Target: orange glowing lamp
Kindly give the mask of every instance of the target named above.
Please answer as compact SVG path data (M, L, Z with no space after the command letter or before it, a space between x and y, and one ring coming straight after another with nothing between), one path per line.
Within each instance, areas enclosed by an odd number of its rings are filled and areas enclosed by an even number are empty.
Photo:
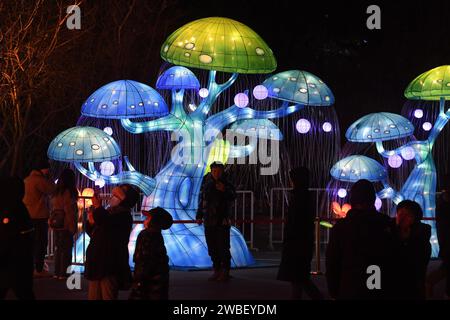
M342 207L340 206L338 202L332 202L331 208L335 215L339 218L345 218L347 214L347 212L351 209L351 205L347 203L343 204Z

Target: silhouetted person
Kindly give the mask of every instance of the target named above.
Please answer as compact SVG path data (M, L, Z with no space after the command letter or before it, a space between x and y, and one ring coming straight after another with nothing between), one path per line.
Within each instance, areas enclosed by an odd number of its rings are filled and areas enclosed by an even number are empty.
M47 251L48 239L48 221L50 213L49 204L49 196L55 191L55 186L49 177L49 165L48 160L44 159L36 162L29 176L25 178L25 194L23 200L24 203L27 208L35 229L34 252L35 276L40 277L49 276L48 270L44 270L45 255Z
M22 201L24 194L24 185L21 179L14 177L6 177L4 176L0 178L0 184L2 188L0 195L0 300L5 299L8 290L12 290L18 299L30 300L34 299L33 286L33 251L34 229L28 212Z
M136 241L136 246L133 258L135 265L134 269L133 284L130 299L137 300L143 299L146 300L167 300L169 287L169 260L161 231L170 228L173 222L172 215L161 207L157 207L144 214L148 217L144 222L144 229L139 234Z
M96 193L92 199L93 207L88 213L88 219L87 232L90 237L90 243L86 251L85 276L89 281L88 300L113 300L117 299L119 290L128 290L131 285L132 277L129 262L128 244L133 222L131 210L137 203L139 196L138 192L130 185L122 185L112 189L112 195L109 201L109 206L107 210L101 206L101 201Z
M310 272L314 246L315 215L313 210L312 199L309 192L309 170L303 167L299 167L290 171L290 178L293 189L290 196L288 209L287 220L285 227L283 247L281 261L277 278L279 280L288 281L292 283L292 299L301 299L303 290L313 299L323 299L322 295L318 289L311 280Z
M409 299L414 300L425 299L425 280L427 269L431 254L431 246L430 242L431 232L431 226L420 221L423 219L423 212L419 204L410 200L404 200L397 205L397 210L395 232L395 249L393 253L394 263L394 267L397 271L393 281L394 286L393 298L398 299Z
M450 299L450 175L445 175L443 178L442 187L442 191L437 200L436 211L436 226L439 245L439 257L442 262L438 269L431 273L427 278L427 294L430 298L433 294L434 285L444 278L446 279L445 292L447 299Z
M73 237L76 232L77 223L76 223L78 207L77 206L77 202L78 192L76 186L76 177L74 171L70 169L65 169L61 174L56 185L56 189L51 198L51 214L49 223L54 229L54 234L56 246L56 249L54 257L55 269L55 273L54 277L61 280L67 278L67 268L72 264L72 257Z
M390 262L392 258L393 234L390 218L376 211L374 204L376 196L372 183L366 180L359 180L352 187L350 193L350 204L352 208L343 219L339 219L331 230L326 257L326 275L330 297L337 299L388 299L391 293L392 269ZM381 275L378 279L376 267L380 269Z
M199 208L196 217L199 224L204 222L205 230L205 236L208 248L208 252L212 260L214 272L209 280L225 281L229 280L229 274L231 263L230 243L231 213L231 205L236 196L234 186L228 181L224 175L224 164L217 162L213 162L210 166L211 172L204 178L201 189Z

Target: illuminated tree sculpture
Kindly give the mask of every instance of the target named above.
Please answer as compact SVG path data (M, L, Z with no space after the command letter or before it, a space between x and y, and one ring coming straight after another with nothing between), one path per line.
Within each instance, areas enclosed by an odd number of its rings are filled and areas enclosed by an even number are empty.
M385 189L379 193L380 198L391 198L396 205L405 198L419 203L424 211L424 217L435 217L436 177L436 169L432 154L432 150L437 137L450 118L450 110L445 111L445 100L450 94L450 66L441 66L428 71L420 75L409 84L404 93L407 99L440 101L440 112L433 126L431 122L426 130L430 132L426 140L412 140L393 150L386 150L383 145L383 141L412 136L415 129L409 120L399 115L384 112L368 115L353 123L346 132L347 140L355 142L375 142L378 153L388 160L388 165L392 168L399 168L404 160L414 160L416 164L399 191L395 191L385 180ZM427 221L433 228L431 240L433 251L433 256L437 256L438 248L434 221ZM332 170L332 175L337 179L343 179L334 175ZM421 117L418 113L414 116Z
M138 173L125 157L128 170L107 177L97 170L93 162L88 162L87 168L82 165L81 161L73 160L76 168L84 175L94 181L101 178L108 184L130 183L139 187L145 194L141 209L148 209L159 206L168 210L175 220L190 220L195 219L201 183L209 164L215 157L225 162L229 158L237 158L250 155L255 149L254 141L247 145L231 145L226 141L218 138L219 133L228 128L232 131L241 132L250 137L277 140L282 139L282 135L275 124L268 119L283 117L302 109L305 105L330 106L335 102L330 90L320 79L309 73L295 70L273 76L253 89L253 94L258 101L270 97L284 101L278 108L271 110L257 110L251 107L248 91L238 92L234 98L234 104L210 116L211 110L220 95L232 86L239 74L266 74L276 70L276 61L271 49L254 31L239 22L225 18L205 18L187 24L170 35L161 47L161 57L168 62L176 65L162 73L156 84L157 90L171 90L171 107L169 111L166 103L159 93L146 85L128 80L115 81L97 90L88 98L82 108L82 115L99 118L118 119L125 130L135 134L164 130L173 132L179 139L172 152L172 158L154 178ZM163 233L171 265L183 267L210 267L211 262L207 252L203 226L182 223L176 224ZM247 266L254 262L244 239L238 230L233 227L231 233L232 266ZM194 90L202 98L197 106L184 107L186 90ZM200 83L194 74L187 67L209 70L207 86L200 88ZM228 80L220 84L216 82L217 71L232 73ZM142 226L138 225L132 232L130 247ZM49 151L49 157L53 155L50 149L55 148L52 142ZM148 118L144 121L132 121L137 118Z

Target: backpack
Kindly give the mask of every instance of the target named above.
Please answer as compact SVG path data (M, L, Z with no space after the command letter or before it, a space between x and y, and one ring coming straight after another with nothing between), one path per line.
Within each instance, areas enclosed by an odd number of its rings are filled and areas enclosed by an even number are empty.
M49 223L50 228L55 229L53 230L64 229L65 211L61 209L54 209L56 210L52 210L50 214Z

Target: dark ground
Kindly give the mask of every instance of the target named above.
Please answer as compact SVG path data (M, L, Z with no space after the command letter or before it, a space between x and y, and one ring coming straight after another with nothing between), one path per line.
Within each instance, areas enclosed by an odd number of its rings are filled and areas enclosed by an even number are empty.
M170 300L286 300L290 298L290 287L288 283L276 280L277 266L279 262L280 253L274 251L268 252L255 252L254 255L258 262L262 267L233 270L232 273L233 279L228 283L219 283L206 281L211 271L171 271L170 276ZM65 281L60 281L49 278L44 279L35 279L35 292L37 300L83 300L87 298L87 282L83 279L82 281L81 290L68 290ZM328 299L325 279L323 275L314 276L313 280ZM440 282L436 287L432 299L444 299L444 283ZM429 268L429 272L438 267L440 261L431 261ZM125 300L128 298L128 292L121 291L119 298ZM8 299L14 299L13 295L9 292ZM52 268L51 261L49 261L50 268Z

